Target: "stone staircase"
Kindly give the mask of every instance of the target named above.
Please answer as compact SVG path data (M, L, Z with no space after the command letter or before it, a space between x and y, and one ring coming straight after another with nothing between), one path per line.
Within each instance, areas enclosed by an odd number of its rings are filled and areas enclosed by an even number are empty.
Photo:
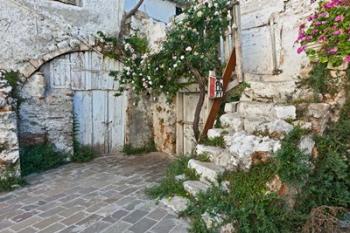
M188 162L188 168L194 169L201 178L196 181L188 180L183 183L185 190L191 195L195 197L198 193L207 191L210 186L218 184L218 178L226 171L242 170L246 171L250 169L252 165L260 163L265 161L281 148L281 140L286 133L290 132L293 128L292 122L296 120L296 110L295 106L287 104L287 100L289 100L295 91L295 85L291 82L258 82L249 82L250 87L245 90L240 101L236 102L226 103L225 108L225 112L220 118L222 128L213 128L208 131L208 139L214 139L218 137L223 137L225 144L223 148L198 144L196 148L196 155L206 154L210 162L203 162L192 159Z

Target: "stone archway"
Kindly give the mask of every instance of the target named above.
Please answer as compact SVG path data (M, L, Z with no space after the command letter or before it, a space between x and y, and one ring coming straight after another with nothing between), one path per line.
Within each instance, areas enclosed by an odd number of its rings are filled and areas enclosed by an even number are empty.
M21 144L39 143L46 139L55 145L57 149L68 152L72 152L73 119L77 121L79 126L78 136L81 143L93 146L100 154L112 153L121 148L124 144L125 110L126 100L124 96L115 98L114 94L119 85L109 75L110 70L120 70L121 64L113 60L103 58L102 54L92 51L80 51L67 53L56 57L43 64L28 78L21 91L24 100L19 110L20 116L19 127L19 135Z

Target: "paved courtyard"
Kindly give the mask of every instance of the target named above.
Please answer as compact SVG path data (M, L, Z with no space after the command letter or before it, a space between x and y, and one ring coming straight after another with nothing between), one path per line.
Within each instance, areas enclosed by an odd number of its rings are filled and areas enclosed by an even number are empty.
M165 155L158 153L153 153L148 155L135 157L113 156L100 158L86 164L69 164L38 175L33 175L26 178L28 185L9 193L0 193L0 233L11 233L15 232L28 233L48 233L53 232L68 233L73 232L96 233L122 233L126 232L143 233L186 233L188 225L184 220L178 219L174 213L146 197L143 189L159 181L163 174L169 161Z

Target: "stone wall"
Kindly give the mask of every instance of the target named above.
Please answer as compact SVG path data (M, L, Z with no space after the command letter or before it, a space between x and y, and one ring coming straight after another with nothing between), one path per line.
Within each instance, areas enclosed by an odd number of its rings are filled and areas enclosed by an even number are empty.
M158 151L164 152L170 154L174 154L176 147L176 117L175 102L168 103L165 96L154 97L149 95L140 97L134 96L131 90L128 95L127 121L126 130L126 143L136 147L141 147L149 143L153 140ZM139 33L148 39L150 49L154 51L158 50L161 42L164 40L166 33L166 26L164 23L155 21L143 12L138 12L131 20L130 25L131 29L131 33Z
M73 92L69 89L53 89L47 90L46 80L43 74L38 72L33 75L23 87L21 94L22 102L19 113L20 118L19 125L19 133L21 146L51 142L57 150L69 153L73 151L72 145L73 125Z
M298 55L296 51L297 45L295 45L295 41L298 34L298 29L302 21L311 13L313 8L317 4L311 4L309 0L241 0L241 14L242 42L243 62L245 77L247 81L267 81L267 82L296 80L303 67L308 64L308 60L305 55Z
M0 36L1 40L0 47L0 70L15 70L20 72L23 86L21 93L24 100L20 113L20 141L23 145L41 142L47 140L53 142L58 149L72 152L72 94L67 90L47 92L43 77L40 73L36 73L43 64L63 54L78 51L94 50L95 36L98 31L103 31L108 34L115 34L119 31L120 21L124 8L124 0L106 0L98 1L92 0L76 1L65 1L42 0L38 1L24 0L0 0ZM0 174L4 176L4 169L14 168L19 175L19 148L17 130L17 115L10 96L11 88L0 76ZM63 3L80 3L75 5Z
M4 175L8 175L7 172L15 172L18 176L19 168L19 147L17 133L17 116L15 106L16 105L15 101L12 97L12 87L3 79L4 73L3 71L0 71L0 178Z

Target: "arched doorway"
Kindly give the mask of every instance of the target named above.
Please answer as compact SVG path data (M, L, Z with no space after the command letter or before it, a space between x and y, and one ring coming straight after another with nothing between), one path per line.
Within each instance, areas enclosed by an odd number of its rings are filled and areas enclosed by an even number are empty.
M108 74L113 70L117 71L121 69L122 64L116 61L103 57L100 53L89 51L85 52L75 52L59 56L44 64L40 69L39 74L44 78L45 86L45 91L40 98L33 97L27 98L28 101L21 105L20 114L20 125L22 121L21 131L31 131L28 127L35 126L34 132L40 131L51 130L48 134L52 139L53 144L60 140L67 144L63 137L68 137L68 131L63 127L70 127L73 120L78 126L77 137L81 144L92 146L99 154L110 154L119 150L124 145L125 129L125 120L126 96L117 97L114 95L118 87L118 83ZM39 117L32 111L39 111L43 111L44 117ZM68 112L62 114L61 112L69 109L71 116L67 118ZM50 121L57 126L56 128L50 125ZM38 72L32 76L35 78L38 74ZM28 89L25 83L24 90ZM59 135L55 135L54 129ZM62 104L67 106L63 109ZM59 113L53 114L56 110ZM62 107L62 111L58 110ZM60 145L56 147L64 147Z

